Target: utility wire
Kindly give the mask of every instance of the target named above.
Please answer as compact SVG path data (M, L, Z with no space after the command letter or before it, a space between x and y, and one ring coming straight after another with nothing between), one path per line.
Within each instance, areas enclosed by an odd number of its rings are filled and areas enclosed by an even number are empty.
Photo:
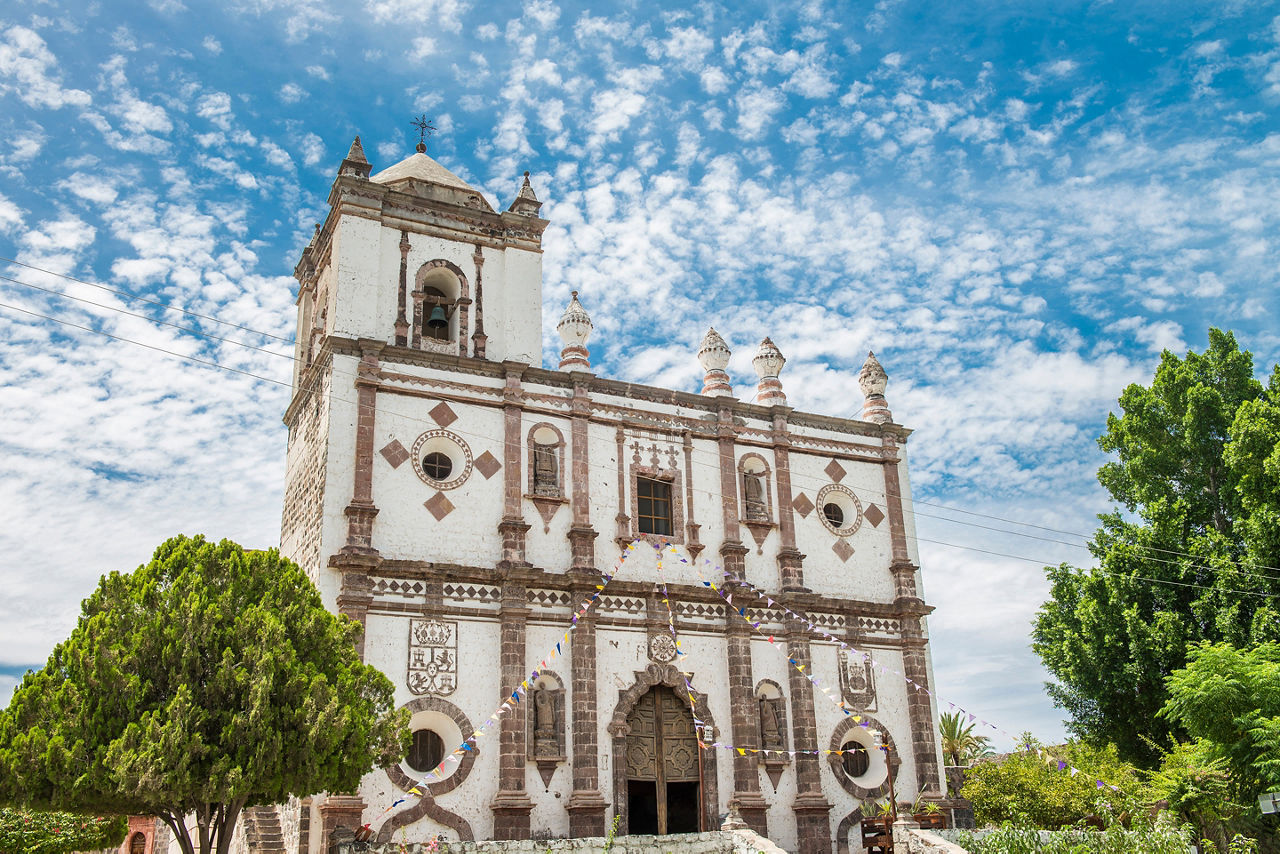
M0 279L9 282L111 311L171 327L194 335L243 347L302 364L302 360L295 356L274 351L208 333L192 328L152 318L116 307L95 302L6 276L0 275ZM165 303L81 280L73 277L40 268L0 256L0 261L7 261L54 276L99 288L131 298L158 305L169 310L180 312L253 333L259 335L293 343L292 341L253 328L227 322L209 316L196 314ZM978 518L982 518L1083 539L1091 539L1088 535L1033 524L921 500L890 495L886 491L863 487L864 491L888 497L896 497L900 500L915 505L927 506ZM917 517L933 519L954 524L959 524L1005 534L1078 548L1088 549L1088 543L1075 543L997 527L977 524L912 510ZM1145 552L1155 552L1192 558L1197 561L1202 561L1204 557L1187 552L1137 544L1129 544L1132 548ZM1256 568L1270 570L1280 573L1280 568L1241 560L1231 560L1238 567L1250 566ZM137 343L141 346L184 358L178 354L149 345L105 333L100 333L126 343ZM232 368L227 369L278 384L291 385L277 380L262 377ZM812 483L826 483L809 476L793 473L793 480L806 480ZM1276 576L1259 573L1243 572L1247 576L1276 581ZM1183 568L1217 571L1216 567L1200 563ZM1160 563L1178 566L1182 566L1181 562L1153 557L1147 559ZM332 373L355 377L356 373L332 367ZM718 466L694 460L694 464L719 471ZM225 367L212 362L194 359L197 363L217 367ZM336 396L331 388L329 397L344 402L353 402ZM492 440L492 437L466 433L474 438ZM34 315L57 322L63 322L46 315ZM425 424L430 423L423 419L408 418ZM698 490L710 495L710 491ZM593 466L604 470L604 466Z
M6 262L35 271L71 281L108 292L127 299L139 301L157 306L169 311L179 312L183 314L249 332L254 334L292 344L292 339L222 320L216 317L191 311L166 302L94 282L84 280L65 274L56 272L0 255L0 262Z

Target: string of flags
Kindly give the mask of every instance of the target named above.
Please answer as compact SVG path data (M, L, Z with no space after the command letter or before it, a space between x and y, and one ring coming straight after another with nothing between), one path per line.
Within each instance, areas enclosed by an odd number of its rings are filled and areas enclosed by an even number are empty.
M722 577L740 585L754 594L756 602L764 600L770 608L779 608L788 616L802 623L810 631L874 666L883 674L891 674L901 677L911 689L944 702L943 698L900 671L877 660L868 652L857 649L798 612L777 601L746 579L726 570L709 560L704 560L704 564L712 567ZM756 633L778 649L776 639L761 628L761 621L753 621L747 614L747 605L734 605L731 593L707 579L698 568L677 554L680 560L696 570L704 585L717 593L730 610L750 625ZM838 699L818 679L805 672L804 665L798 663L788 655L788 661L844 713L858 721L860 716L848 709L842 699ZM979 724L1011 739L1017 741L1014 735L1001 727L982 718L953 702L945 701L952 711L957 711L966 716L969 724ZM1082 771L1053 756L1046 749L1038 748L1036 753L1050 765L1057 764L1058 770L1068 772L1073 778ZM1095 777L1096 788L1120 791L1119 787Z
M682 563L697 571L703 585L716 593L734 613L787 659L788 663L845 715L850 717L878 741L882 734L810 671L808 664L795 659L747 611L754 602L765 601L770 608L778 608L812 632L877 668L882 674L902 677L911 689L942 701L933 691L901 672L876 660L870 653L855 648L763 591L746 579L707 560L703 562L722 578L753 594L753 603L734 603L733 592L709 579L670 543L654 544L663 605L667 610L668 628L676 648L677 668L684 682L700 749L723 749L739 756L754 755L793 757L800 755L843 756L844 750L812 749L789 750L738 746L717 740L706 740L707 724L698 717L690 674L679 664L681 656L687 655L678 636L663 565L665 552L669 550ZM562 637L530 673L487 719L428 774L439 780L447 770L477 748L478 742L500 723L502 716L514 710L551 662L564 655L572 633L593 606L598 602L606 587L621 571L641 540L636 540L626 546L610 573L603 574L590 596L577 606ZM966 715L970 724L978 723L1016 741L1013 734L952 702L946 702L951 709ZM409 796L421 798L429 782L423 778L380 813L379 818L409 800ZM1040 748L1037 752L1039 757L1074 777L1083 772ZM1117 786L1095 778L1097 788L1119 791ZM373 822L363 825L367 831Z

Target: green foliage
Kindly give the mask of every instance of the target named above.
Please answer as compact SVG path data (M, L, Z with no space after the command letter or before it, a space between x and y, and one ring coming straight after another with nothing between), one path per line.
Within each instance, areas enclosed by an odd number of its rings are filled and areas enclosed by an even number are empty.
M169 824L184 851L226 851L241 808L321 791L351 791L370 767L399 760L406 748L405 713L392 711L393 686L376 668L360 663L353 644L361 628L354 621L328 613L305 573L274 551L246 551L232 542L176 537L159 546L151 562L132 573L103 576L70 637L56 647L44 669L28 673L0 718L0 801L109 813L158 815ZM197 839L188 836L183 816L195 814Z
M0 851L10 854L65 854L69 852L115 847L122 843L128 828L126 819L122 816L108 818L87 816L63 812L50 812L0 807Z
M1032 828L1007 824L996 830L982 835L966 832L947 833L947 838L973 854L1187 854L1191 841L1190 833L1167 819L1159 819L1152 826L1128 829L1117 823L1109 826L1104 832L1072 830L1044 833Z
M1101 468L1098 480L1124 510L1105 514L1090 546L1099 567L1083 570L1064 565L1047 569L1053 596L1037 613L1032 645L1058 682L1048 687L1055 702L1070 713L1072 732L1096 743L1116 743L1122 755L1152 767L1159 759L1151 744L1167 743L1176 721L1157 716L1166 699L1165 677L1185 663L1187 646L1206 640L1244 646L1280 638L1280 616L1270 596L1280 594L1280 578L1253 569L1250 562L1275 566L1280 558L1280 367L1266 388L1254 379L1252 356L1239 348L1232 334L1210 329L1208 350L1181 358L1165 351L1150 386L1131 385L1120 395L1121 416L1111 414L1099 445L1117 457Z
M1187 667L1174 671L1168 679L1169 698L1161 714L1179 723L1192 736L1199 740L1198 747L1210 761L1216 760L1230 772L1230 791L1237 801L1251 804L1259 795L1280 788L1280 643L1266 643L1248 650L1238 650L1228 644L1203 644L1189 650Z
M1174 744L1171 750L1163 751L1160 767L1148 775L1150 797L1157 802L1164 802L1172 813L1193 828L1197 839L1211 838L1223 843L1227 840L1226 822L1242 813L1245 807L1234 800L1225 760L1212 754L1201 741Z
M976 821L981 825L996 825L1011 822L1017 825L1051 829L1070 827L1089 820L1106 821L1112 817L1131 814L1140 809L1143 802L1144 788L1135 768L1119 758L1115 748L1100 749L1084 744L1071 744L1045 752L1048 761L1036 750L1018 752L998 760L977 763L968 771L961 795L972 802ZM1059 770L1059 760L1080 771L1073 776L1069 770ZM1098 780L1105 781L1100 789Z
M959 766L971 764L975 760L992 752L989 745L990 739L986 736L976 735L974 731L976 724L966 724L964 713L958 712L942 713L939 719L939 728L944 756L948 765Z

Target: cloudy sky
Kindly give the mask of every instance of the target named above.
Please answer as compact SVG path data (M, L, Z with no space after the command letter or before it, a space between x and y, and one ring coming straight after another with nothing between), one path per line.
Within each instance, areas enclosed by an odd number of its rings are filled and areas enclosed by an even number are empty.
M890 373L888 399L898 421L916 429L909 448L940 693L1010 730L1061 738L1061 714L1047 702L1027 628L1046 592L1042 563L1089 558L1079 547L1108 503L1093 476L1102 459L1094 441L1123 386L1149 379L1161 349L1203 348L1209 324L1234 329L1265 372L1279 357L1276 230L1280 216L1280 5L1260 2L969 2L602 4L449 0L262 0L75 3L11 0L0 14L0 256L0 298L0 697L68 631L100 572L136 567L164 537L183 530L264 546L278 542L294 281L289 277L353 135L379 169L412 152L415 113L435 120L430 153L506 208L527 168L547 215L544 324L547 360L559 346L551 328L575 288L594 317L593 359L599 374L697 391L701 374L692 354L709 323L729 339L738 389L754 387L749 359L765 334L789 357L783 378L793 406L846 417L859 411L854 375L871 348Z

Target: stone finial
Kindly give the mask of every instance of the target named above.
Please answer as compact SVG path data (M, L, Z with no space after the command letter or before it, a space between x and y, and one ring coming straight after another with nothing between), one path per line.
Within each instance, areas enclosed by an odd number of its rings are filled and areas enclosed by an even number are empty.
M759 378L757 402L766 406L787 404L779 377L786 360L771 339L767 337L761 343L759 350L752 363Z
M574 290L572 294L571 300L557 325L557 330L565 346L561 352L560 370L569 371L579 370L586 371L590 369L589 352L585 345L593 329L593 325L589 316L578 299L578 291Z
M726 342L713 327L710 327L701 342L697 355L698 360L705 372L702 394L709 396L732 396L732 389L729 377L725 370L730 360L731 351Z
M537 216L542 204L537 198L529 180L530 172L524 171L523 181L516 197L508 209L509 212L530 216Z
M868 356L859 373L858 381L865 398L863 409L863 420L878 423L890 423L893 417L887 405L884 393L887 386L887 374L873 352L869 351Z
M339 175L349 175L367 179L371 173L371 166L364 153L360 138L356 136L350 148L339 169Z

